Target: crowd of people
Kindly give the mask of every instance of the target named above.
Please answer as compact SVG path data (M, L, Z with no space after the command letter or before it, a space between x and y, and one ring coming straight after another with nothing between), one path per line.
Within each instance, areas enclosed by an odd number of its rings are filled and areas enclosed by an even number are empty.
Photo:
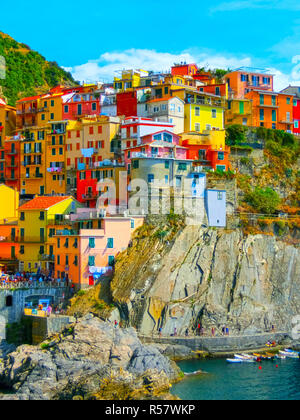
M24 286L22 285L31 286L36 286L40 285L51 286L58 286L63 285L68 286L72 286L72 283L67 279L62 280L59 278L55 278L50 275L38 274L29 273L27 272L11 274L1 272L0 277L0 286L4 287L9 285L16 286Z

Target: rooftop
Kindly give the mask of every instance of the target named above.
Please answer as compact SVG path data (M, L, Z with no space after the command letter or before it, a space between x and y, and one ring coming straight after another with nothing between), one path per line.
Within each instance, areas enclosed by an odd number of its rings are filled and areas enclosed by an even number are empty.
M46 210L53 206L54 205L59 203L69 198L73 198L70 196L38 196L40 197L36 197L32 200L31 200L20 207L19 206L19 210L23 211L24 210Z

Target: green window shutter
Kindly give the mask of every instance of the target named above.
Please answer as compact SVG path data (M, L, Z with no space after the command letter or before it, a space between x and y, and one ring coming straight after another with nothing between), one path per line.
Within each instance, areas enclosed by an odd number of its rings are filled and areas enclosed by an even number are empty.
M114 239L112 238L108 238L107 247L108 248L114 248Z
M95 248L95 238L89 238L89 248Z
M91 266L95 266L95 257L93 256L89 256L88 261L88 265Z
M244 102L239 102L239 110L240 114L244 114Z

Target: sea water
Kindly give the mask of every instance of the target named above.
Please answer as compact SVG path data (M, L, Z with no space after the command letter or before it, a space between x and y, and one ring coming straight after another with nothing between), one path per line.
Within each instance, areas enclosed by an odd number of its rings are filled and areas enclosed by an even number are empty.
M228 364L225 359L213 359L209 360L190 360L177 363L184 373L188 374L183 381L173 386L172 393L184 400L295 400L300 400L300 359L291 359L283 360L265 361L261 363L246 364ZM200 370L204 373L201 374L191 374Z

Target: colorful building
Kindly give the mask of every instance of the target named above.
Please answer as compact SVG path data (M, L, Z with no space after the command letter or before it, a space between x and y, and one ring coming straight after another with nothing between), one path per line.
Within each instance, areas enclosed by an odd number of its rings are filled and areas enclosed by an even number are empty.
M8 137L5 139L4 146L5 168L4 177L5 175L5 182L7 186L11 187L20 191L20 183L21 163L20 158L21 142L18 136Z
M137 115L142 117L151 118L153 121L166 122L170 123L174 125L174 133L182 133L184 130L184 101L176 96L164 97L160 99L152 99L146 102L138 104L138 111Z
M69 229L64 229L56 232L55 261L55 276L58 278L68 279L78 288L85 288L89 286L94 285L95 281L112 269L116 257L122 252L126 250L134 232L138 228L143 225L144 217L99 217L96 210L87 212L80 209L76 214L71 215L70 225Z
M185 90L185 117L184 132L194 131L201 132L208 130L224 130L224 102L220 96L213 95L206 93L197 93L192 90Z
M279 93L267 91L254 90L246 94L246 98L252 101L252 125L256 127L265 127L271 129L277 129L292 132L293 128L293 95Z
M50 265L52 258L47 259L45 256L52 255L50 250L51 240L49 245L49 237L53 236L49 230L54 225L56 220L60 221L65 214L69 214L76 211L76 209L79 205L73 197L69 196L39 196L22 205L18 210L19 218L19 236L20 248L18 257L19 261L19 271L37 272L41 270L46 272L50 272Z
M293 133L299 135L300 135L300 87L298 86L290 86L280 92L282 93L291 95L295 96L293 98L293 120L294 118Z
M242 125L253 126L252 115L252 101L249 99L229 99L227 102L227 107L225 111L225 126L230 125L237 124Z
M187 158L194 160L194 165L203 168L223 171L227 171L229 168L229 160L230 148L225 143L225 130L213 131L209 130L202 133L194 132L182 133L180 144L186 148L187 152Z
M232 98L240 99L244 98L246 94L254 90L267 91L273 91L273 75L264 72L260 72L255 69L247 68L242 68L226 74L224 78L226 83L228 86L229 95L229 99L234 99Z

